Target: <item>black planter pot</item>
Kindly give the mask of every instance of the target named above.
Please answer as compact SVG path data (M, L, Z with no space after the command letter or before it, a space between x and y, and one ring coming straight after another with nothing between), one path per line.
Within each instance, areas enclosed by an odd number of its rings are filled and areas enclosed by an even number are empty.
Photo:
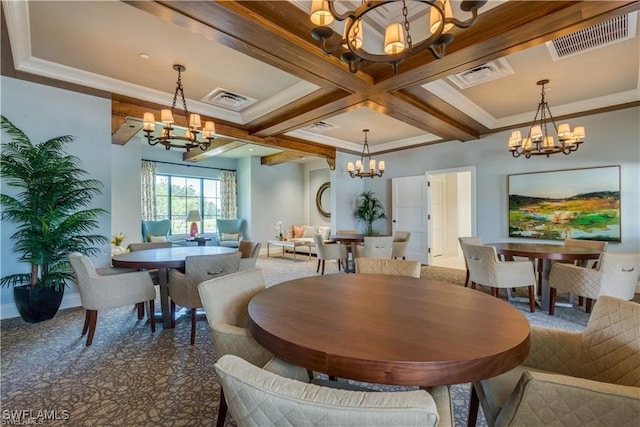
M18 310L23 320L30 323L36 323L53 318L59 309L63 296L65 290L57 291L53 288L31 288L28 286L18 286L14 288L14 299Z

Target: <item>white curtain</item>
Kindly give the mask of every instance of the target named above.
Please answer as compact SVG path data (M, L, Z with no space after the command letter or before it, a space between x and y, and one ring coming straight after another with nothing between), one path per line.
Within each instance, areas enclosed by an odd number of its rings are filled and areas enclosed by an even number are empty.
M236 171L225 171L227 170L221 172L221 206L220 219L236 219L238 214L237 205L237 192Z
M155 220L157 215L155 199L156 189L155 183L156 171L156 163L151 161L142 161L141 168L141 190L142 213L142 220Z

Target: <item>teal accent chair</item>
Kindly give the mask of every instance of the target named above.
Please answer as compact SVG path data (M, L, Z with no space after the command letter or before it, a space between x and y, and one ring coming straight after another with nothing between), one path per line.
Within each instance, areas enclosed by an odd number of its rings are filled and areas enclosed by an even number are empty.
M218 246L238 248L243 237L243 231L242 231L244 220L242 219L217 219L218 239Z
M152 237L160 237L164 236L168 239L169 232L171 227L171 223L169 219L165 219L161 220L149 221L142 220L142 242L152 242Z

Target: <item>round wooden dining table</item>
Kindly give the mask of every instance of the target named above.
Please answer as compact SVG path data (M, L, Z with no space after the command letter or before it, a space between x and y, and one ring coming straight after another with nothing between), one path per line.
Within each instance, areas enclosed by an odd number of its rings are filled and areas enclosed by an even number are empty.
M504 243L487 243L487 245L495 247L497 254L505 257L505 259L510 260L515 256L526 257L537 262L538 282L541 291L540 304L541 309L548 312L549 306L549 297L550 293L548 280L553 261L559 261L570 262L579 261L579 262L596 259L600 257L602 251L598 249L575 246L567 246L563 244L517 243L508 242Z
M255 339L268 350L280 358L303 367L332 376L374 383L400 385L429 386L464 383L494 376L518 366L527 356L529 349L529 324L524 315L511 305L482 292L451 284L430 280L387 275L356 274L352 275L324 275L293 280L265 289L254 296L249 303L249 328Z
M213 255L231 253L237 252L237 249L233 248L214 246L174 246L167 248L150 249L123 253L112 256L112 265L115 267L139 269L157 269L159 276L160 297L162 316L162 323L164 328L171 328L168 294L168 287L167 276L169 268L184 270L185 266L185 260L187 256L208 255Z

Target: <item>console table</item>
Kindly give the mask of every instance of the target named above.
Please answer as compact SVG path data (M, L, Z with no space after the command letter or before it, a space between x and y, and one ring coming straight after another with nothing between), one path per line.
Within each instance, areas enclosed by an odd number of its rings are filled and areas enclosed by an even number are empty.
M308 255L311 260L311 243L292 240L283 241L279 240L267 240L267 257L271 256L270 255L270 246L278 246L282 247L282 257L285 253L285 248L291 249L293 254L293 259L295 262L296 252L296 248L306 246L308 249Z

